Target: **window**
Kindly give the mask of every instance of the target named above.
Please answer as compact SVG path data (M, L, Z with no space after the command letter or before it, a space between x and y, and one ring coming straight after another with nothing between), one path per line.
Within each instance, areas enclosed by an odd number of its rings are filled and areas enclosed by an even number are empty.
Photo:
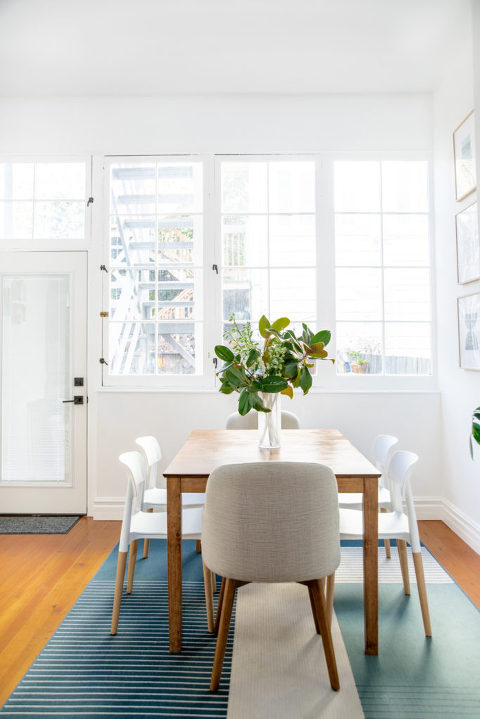
M301 321L315 324L317 314L316 301L316 269L315 164L313 160L286 159L268 160L244 158L220 161L221 204L222 288L223 324L227 326L233 313L238 323L251 320L253 324L265 313L271 320L287 315L297 326Z
M108 352L110 376L140 376L201 375L203 371L203 214L204 210L203 187L203 163L182 158L156 158L112 162L109 167L110 208L109 219L110 272Z
M336 325L337 373L357 373L373 375L428 375L432 373L431 352L430 263L428 177L428 163L424 161L336 161L334 167L335 240L336 260Z
M69 249L76 240L83 241L85 236L86 162L52 161L45 162L25 161L18 162L0 162L0 239L3 247L26 247L43 249L55 245L57 249Z

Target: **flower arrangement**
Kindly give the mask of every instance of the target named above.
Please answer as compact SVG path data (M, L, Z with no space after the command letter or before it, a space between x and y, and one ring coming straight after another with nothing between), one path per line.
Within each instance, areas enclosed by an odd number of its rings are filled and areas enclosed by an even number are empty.
M300 387L305 395L310 390L312 383L312 376L310 372L315 360L329 360L333 362L325 348L331 340L331 332L325 329L315 333L304 323L302 334L296 337L294 330L287 329L291 322L285 316L271 323L264 314L260 319L258 329L263 342L255 338L250 322L239 327L234 315L229 319L234 324L224 335L230 346L220 345L215 346L215 355L225 363L217 373L221 381L220 392L227 394L234 392L239 393L238 410L241 415L246 415L251 409L267 413L271 411L266 405L261 395L279 393L293 397L293 388Z

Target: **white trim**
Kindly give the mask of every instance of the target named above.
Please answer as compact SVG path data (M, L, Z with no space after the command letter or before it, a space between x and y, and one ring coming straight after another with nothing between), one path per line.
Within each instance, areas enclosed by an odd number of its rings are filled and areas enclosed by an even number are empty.
M475 551L480 554L480 524L469 517L463 511L448 500L443 498L443 520L448 527L453 531Z
M98 497L91 503L91 507L89 509L89 516L92 516L94 520L122 520L125 501L125 497Z

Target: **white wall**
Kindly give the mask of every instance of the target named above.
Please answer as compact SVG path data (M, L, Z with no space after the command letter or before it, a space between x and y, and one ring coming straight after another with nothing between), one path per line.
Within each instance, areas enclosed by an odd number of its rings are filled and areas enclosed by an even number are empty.
M341 151L430 151L432 147L432 111L430 95L374 95L301 97L297 96L248 97L80 98L42 100L0 99L0 154L135 154L207 152L226 153ZM167 462L174 454L193 428L222 427L227 414L234 409L234 400L215 393L110 392L99 389L100 325L97 311L101 308L97 269L101 259L96 237L90 252L89 387L89 512L98 517L118 517L126 482L118 467L118 453L132 447L134 436L150 432L160 437ZM440 429L440 402L438 392L328 393L319 392L284 404L298 413L305 427L338 427L362 450L368 452L372 438L383 431L398 434L402 446L418 452L422 461L415 479L415 492L420 498L421 517L440 518L441 470L438 448Z
M464 537L469 537L473 545L480 551L480 459L472 462L469 455L468 444L472 410L480 404L480 373L459 369L458 357L457 297L480 290L480 282L457 285L456 257L455 214L473 202L475 196L471 195L459 203L455 199L454 166L452 132L474 107L473 88L474 84L472 46L467 37L464 50L434 95L434 140L437 295L439 383L442 395L442 420L443 434L438 437L437 452L443 453L444 469L444 482L442 492L452 513L450 517L451 526ZM476 103L477 120L480 113L480 91ZM476 81L480 82L480 71Z

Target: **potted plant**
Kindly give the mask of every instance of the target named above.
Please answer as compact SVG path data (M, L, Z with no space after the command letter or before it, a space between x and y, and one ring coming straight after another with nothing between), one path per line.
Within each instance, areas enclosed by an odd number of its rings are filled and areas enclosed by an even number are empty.
M352 372L357 373L365 374L367 372L369 361L361 357L361 351L351 350L348 354L350 361L350 365Z
M239 327L233 315L230 319L234 326L224 333L229 345L216 345L214 354L225 363L217 373L221 383L219 391L225 394L235 392L239 393L238 410L241 415L245 415L252 409L259 412L260 446L271 448L280 446L280 403L278 399L279 393L293 398L294 388L300 388L305 396L312 386L312 376L310 371L316 360L330 359L325 346L330 342L331 334L329 330L314 332L304 323L302 332L298 337L292 329L287 329L291 321L284 316L271 323L264 314L260 319L258 325L260 340L255 339L250 321Z

